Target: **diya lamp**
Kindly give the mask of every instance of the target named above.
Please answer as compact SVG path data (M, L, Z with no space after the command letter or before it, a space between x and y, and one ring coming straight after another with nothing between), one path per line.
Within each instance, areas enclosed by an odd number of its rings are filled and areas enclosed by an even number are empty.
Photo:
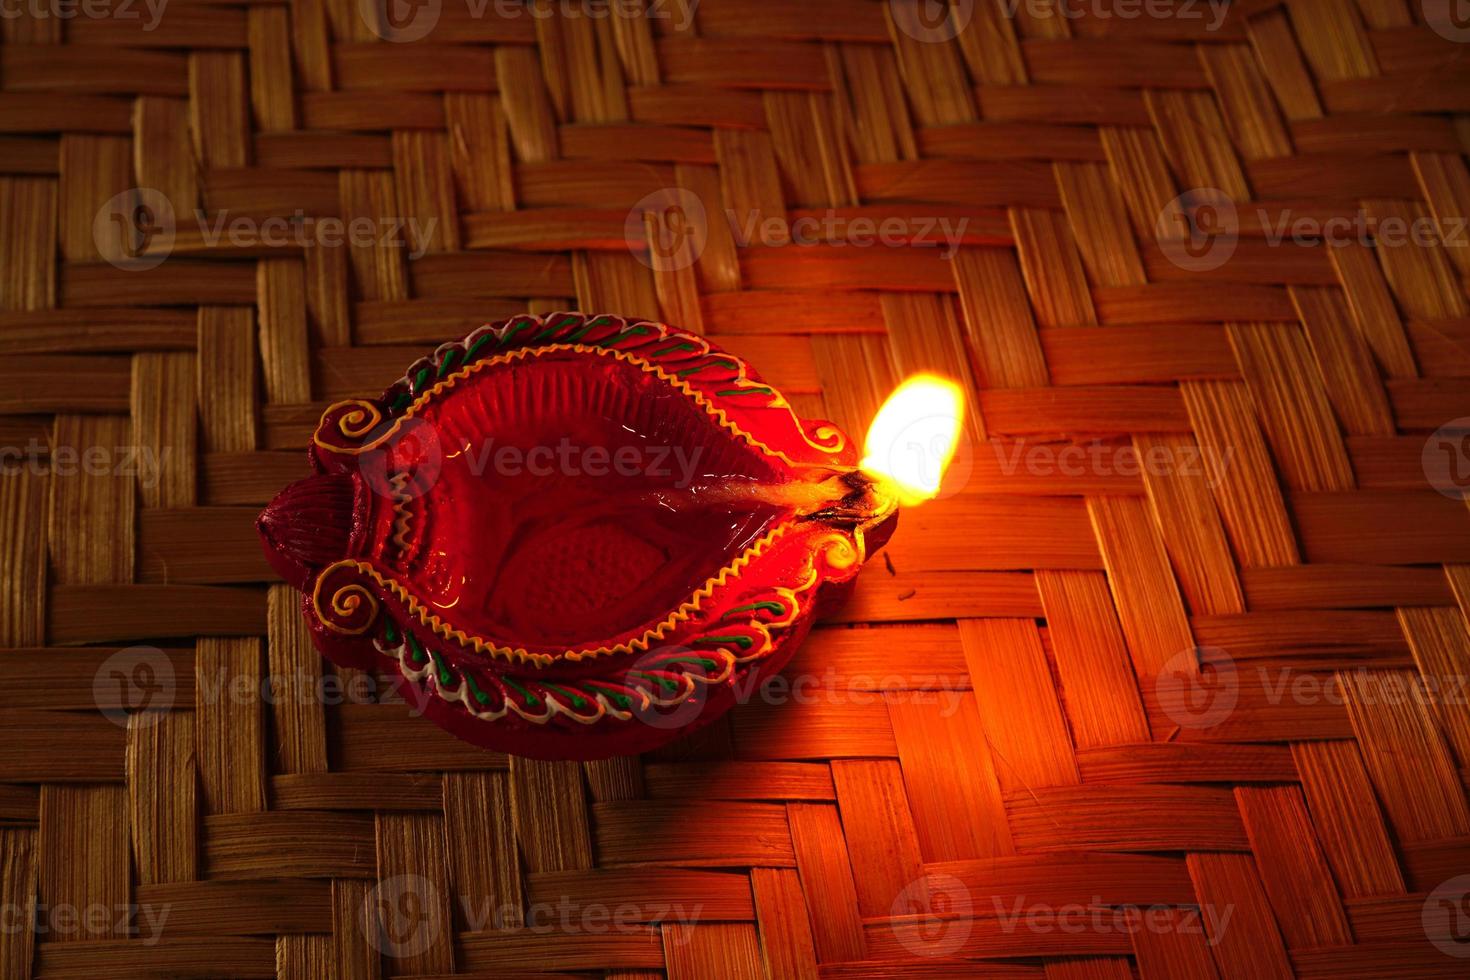
M645 751L710 722L787 661L820 613L846 596L859 570L893 533L900 507L933 496L958 430L962 395L953 383L925 375L906 381L876 416L862 456L844 433L830 422L804 420L740 358L687 331L643 320L559 312L489 324L419 360L379 398L341 401L325 410L309 450L314 474L283 489L256 521L269 563L302 594L303 611L318 650L340 665L388 671L428 718L463 739L493 749L537 758L590 759ZM907 427L921 417L947 419L937 447L905 445Z

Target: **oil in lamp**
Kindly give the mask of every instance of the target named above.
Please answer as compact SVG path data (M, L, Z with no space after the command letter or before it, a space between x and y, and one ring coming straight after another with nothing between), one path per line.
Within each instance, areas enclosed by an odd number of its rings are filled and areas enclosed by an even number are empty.
M298 590L316 647L338 665L385 670L432 721L463 739L493 749L537 758L590 759L646 751L714 720L761 679L781 668L822 611L845 598L862 564L885 544L901 507L932 497L957 437L962 395L955 384L929 375L908 379L877 413L861 456L844 433L830 422L804 420L742 360L692 333L651 321L555 312L487 325L419 360L378 398L341 401L325 410L309 449L313 475L285 488L257 519L258 532L273 569ZM917 420L941 419L939 445L918 445L910 435Z

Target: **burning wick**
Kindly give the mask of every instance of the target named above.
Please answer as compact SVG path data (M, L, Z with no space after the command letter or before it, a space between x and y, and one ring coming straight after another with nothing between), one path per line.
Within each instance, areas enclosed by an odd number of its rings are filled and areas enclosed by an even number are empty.
M862 516L889 510L898 503L909 507L937 496L945 469L955 452L959 437L964 401L963 390L951 380L929 374L917 374L905 380L882 405L867 433L862 462L855 468L811 467L798 479L779 484L727 480L693 485L680 491L661 491L656 495L659 503L669 506L730 506L763 503L794 510L804 517L831 513L835 517Z

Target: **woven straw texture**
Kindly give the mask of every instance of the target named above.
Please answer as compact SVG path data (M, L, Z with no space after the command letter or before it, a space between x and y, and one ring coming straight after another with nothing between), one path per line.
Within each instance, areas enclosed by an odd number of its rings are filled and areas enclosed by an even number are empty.
M75 6L5 0L0 55L0 602L0 977L376 978L381 976L964 977L1064 980L1465 976L1470 744L1470 524L1463 499L1470 447L1445 425L1469 415L1470 58L1445 3L1404 0L1249 0L1225 13L1200 3L959 2L948 20L905 0L661 0L647 17L622 4L432 1L382 10L345 0ZM432 345L502 316L564 307L658 318L705 334L749 360L799 408L859 434L897 380L924 369L963 379L971 394L958 492L905 514L889 549L787 668L793 690L758 693L709 730L653 755L593 764L525 763L463 745L418 717L375 676L331 668L310 647L293 593L266 568L251 521L277 488L307 472L303 448L325 403L380 390Z

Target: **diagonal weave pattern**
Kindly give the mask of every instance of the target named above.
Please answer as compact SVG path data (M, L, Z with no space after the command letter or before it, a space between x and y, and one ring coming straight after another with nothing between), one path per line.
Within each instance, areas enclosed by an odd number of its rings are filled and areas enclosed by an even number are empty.
M1429 433L1469 411L1470 51L1410 0L1250 0L1224 13L1191 2L1128 18L1103 5L956 1L951 22L904 0L660 0L648 17L617 4L428 1L381 18L351 0L106 6L88 14L5 0L0 67L0 642L5 671L0 702L0 976L370 978L555 972L624 978L974 976L1035 979L1464 976L1463 874L1469 871L1470 519L1453 492L1470 469L1465 443ZM252 516L278 487L306 472L302 446L327 401L378 391L428 346L514 312L569 307L667 319L746 356L807 413L859 432L897 378L926 368L964 379L974 393L962 491L910 513L841 616L821 626L787 670L796 692L752 698L707 733L650 757L584 765L523 763L461 745L396 703L379 678L324 666L255 543ZM329 242L327 218L367 231Z

